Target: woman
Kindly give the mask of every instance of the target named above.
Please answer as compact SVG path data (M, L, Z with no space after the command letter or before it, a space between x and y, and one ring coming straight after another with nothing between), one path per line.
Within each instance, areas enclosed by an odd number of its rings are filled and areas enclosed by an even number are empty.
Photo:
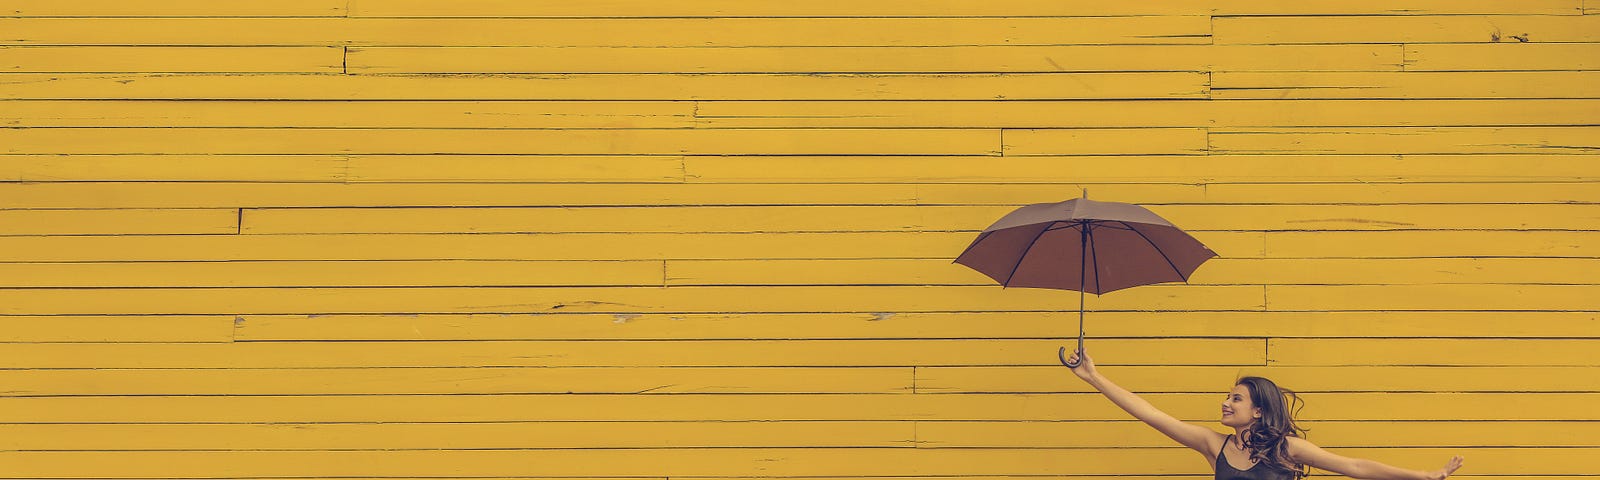
M1082 355L1082 363L1072 370L1076 376L1088 383L1122 409L1174 440L1202 454L1212 466L1217 480L1295 480L1305 475L1304 465L1360 479L1403 480L1444 480L1462 465L1463 457L1453 457L1442 469L1430 472L1407 470L1369 460L1344 457L1326 451L1300 437L1304 431L1295 425L1285 401L1286 394L1269 380L1258 377L1244 377L1238 381L1222 404L1222 424L1236 430L1234 434L1224 435L1202 426L1182 422L1100 375L1088 355ZM1081 354L1075 352L1067 363L1077 364Z

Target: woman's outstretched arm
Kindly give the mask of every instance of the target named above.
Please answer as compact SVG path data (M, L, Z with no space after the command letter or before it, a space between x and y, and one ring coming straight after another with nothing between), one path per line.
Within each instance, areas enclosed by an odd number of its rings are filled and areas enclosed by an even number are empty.
M1075 375L1089 384L1125 411L1179 443L1209 457L1220 448L1223 438L1222 434L1198 425L1186 423L1158 409L1147 401L1110 381L1098 373L1091 358L1084 354L1074 353L1068 362L1074 362L1082 355L1082 363L1072 370Z
M1402 469L1371 460L1350 458L1337 455L1327 451L1306 440L1295 437L1287 437L1289 454L1299 463L1354 478L1370 480L1444 480L1463 465L1463 457L1455 456L1440 470L1429 472Z

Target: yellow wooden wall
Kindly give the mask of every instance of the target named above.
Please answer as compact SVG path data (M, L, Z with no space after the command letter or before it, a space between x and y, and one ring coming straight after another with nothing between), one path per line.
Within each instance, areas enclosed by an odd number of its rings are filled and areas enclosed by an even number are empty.
M1239 374L1265 374L1305 393L1311 439L1340 453L1429 470L1462 453L1467 476L1596 479L1600 470L1600 14L1597 0L1339 0L1269 1L317 0L0 0L0 388L0 478L811 478L919 477L1129 479L1206 477L1203 461L1130 419L1055 364L1055 348L1076 331L1075 293L1001 289L949 261L987 224L1018 205L1077 197L1144 203L1221 252L1186 285L1144 287L1090 299L1090 347L1109 376L1182 418L1214 426L1221 395Z

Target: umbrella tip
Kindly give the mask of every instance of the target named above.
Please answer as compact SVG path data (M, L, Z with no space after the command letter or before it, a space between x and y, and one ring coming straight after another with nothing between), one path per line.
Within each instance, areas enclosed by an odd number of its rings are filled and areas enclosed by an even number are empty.
M1082 198L1087 199L1087 188L1082 188Z

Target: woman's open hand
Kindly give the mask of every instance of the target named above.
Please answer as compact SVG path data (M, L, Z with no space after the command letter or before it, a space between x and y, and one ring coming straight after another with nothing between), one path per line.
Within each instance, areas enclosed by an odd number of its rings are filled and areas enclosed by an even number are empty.
M1460 456L1454 456L1445 466L1445 467L1437 471L1430 472L1429 476L1430 480L1443 480L1447 478L1463 465L1464 458Z

